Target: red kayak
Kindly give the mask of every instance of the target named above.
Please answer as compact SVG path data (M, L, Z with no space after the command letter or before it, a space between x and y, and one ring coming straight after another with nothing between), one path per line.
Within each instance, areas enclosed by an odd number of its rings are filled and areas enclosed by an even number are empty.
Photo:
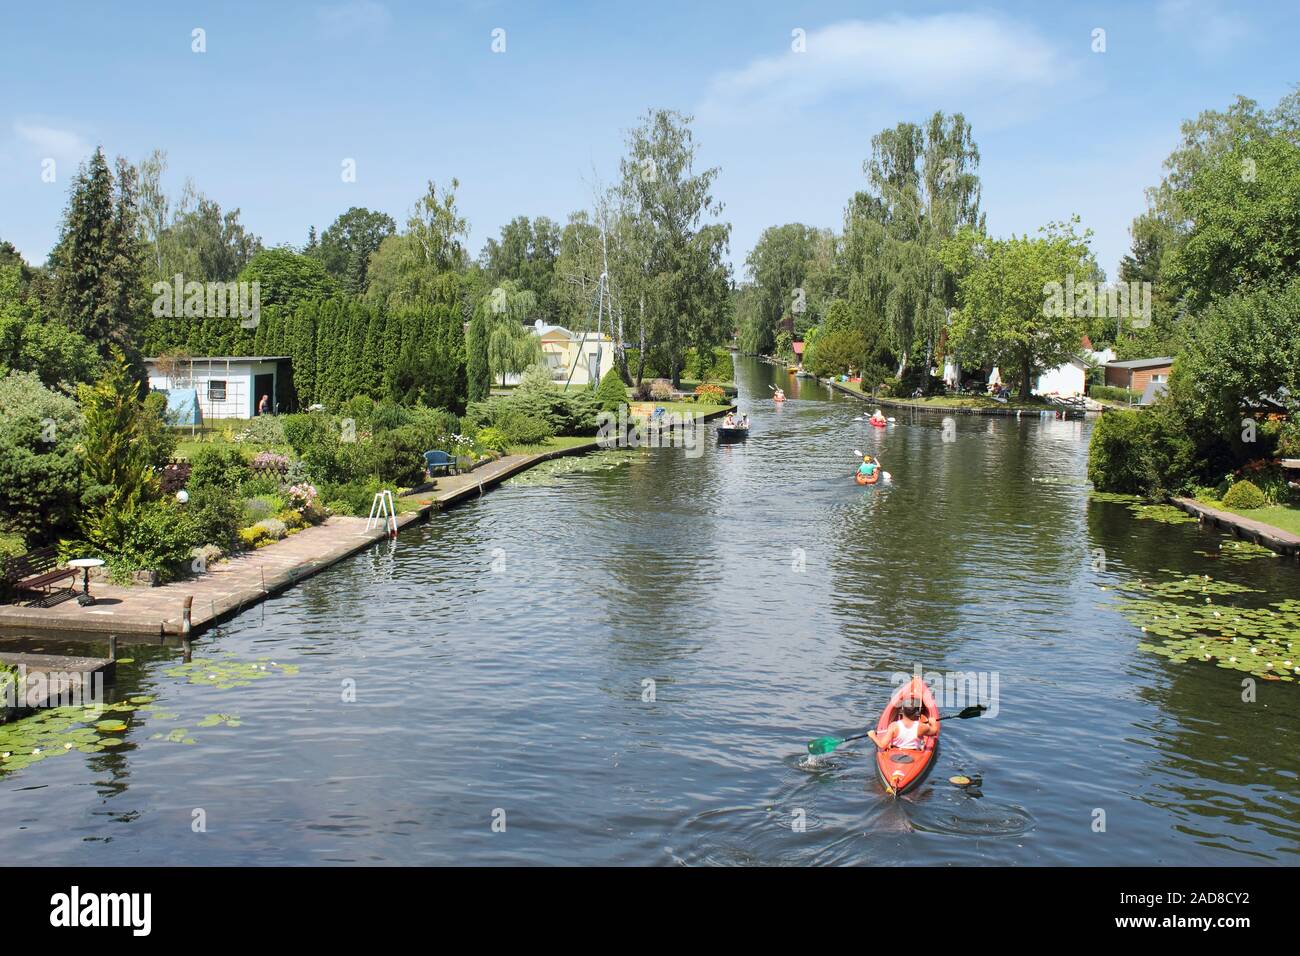
M923 781L938 756L939 736L920 738L923 746L920 750L893 748L876 751L877 769L882 783L888 793L895 796L908 792ZM882 734L900 715L902 702L908 698L920 698L924 715L937 718L939 711L931 691L922 679L914 676L911 681L899 688L890 699L877 724L876 731Z
M872 426L882 428L887 427L887 421L884 420L868 419L869 422Z

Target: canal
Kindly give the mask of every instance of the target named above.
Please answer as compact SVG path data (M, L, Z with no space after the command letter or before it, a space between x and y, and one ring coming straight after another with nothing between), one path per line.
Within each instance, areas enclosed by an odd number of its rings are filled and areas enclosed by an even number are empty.
M1113 604L1121 586L1197 575L1256 589L1215 599L1265 604L1300 597L1300 569L1282 559L1228 560L1219 533L1134 516L1123 503L1091 501L1084 476L1090 422L1048 419L914 416L877 430L858 420L864 404L759 362L738 361L739 403L755 423L748 443L612 452L550 464L304 582L203 637L187 670L175 649L131 647L114 692L146 708L121 712L120 744L0 774L0 843L9 859L38 864L906 864L1294 864L1300 841L1300 684L1259 679L1203 661L1175 662L1143 646L1148 637ZM850 745L814 766L803 755L809 738L872 726L898 672L977 675L996 700L996 716L945 723L939 765L921 791L890 801L876 783L869 749ZM878 454L894 483L864 490L849 480L857 449ZM767 386L780 381L792 398L775 408ZM963 789L948 782L959 773L978 783Z

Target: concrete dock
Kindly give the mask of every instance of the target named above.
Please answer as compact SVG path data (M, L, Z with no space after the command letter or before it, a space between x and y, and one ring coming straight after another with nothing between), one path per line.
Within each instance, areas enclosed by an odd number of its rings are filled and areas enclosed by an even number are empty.
M1197 518L1203 524L1210 524L1232 532L1237 536L1291 557L1300 556L1300 537L1273 526L1235 513L1224 511L1186 497L1175 497L1170 499L1171 503Z

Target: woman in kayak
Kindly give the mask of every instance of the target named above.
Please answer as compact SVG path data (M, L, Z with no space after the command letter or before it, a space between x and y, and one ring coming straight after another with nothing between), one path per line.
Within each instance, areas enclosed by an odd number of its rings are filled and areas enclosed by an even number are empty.
M868 731L868 735L881 751L890 748L922 750L924 745L921 738L939 735L938 721L923 715L921 701L914 698L908 698L901 703L899 719L891 723L887 730L882 733Z
M870 455L864 455L862 463L858 467L858 473L869 481L873 481L875 473L879 466L875 459Z
M887 424L887 420L883 415L880 409L876 409L874 413L869 420L872 424L879 425L883 425Z
M785 395L784 391L780 388L776 388L774 391L774 401L780 402L785 400Z

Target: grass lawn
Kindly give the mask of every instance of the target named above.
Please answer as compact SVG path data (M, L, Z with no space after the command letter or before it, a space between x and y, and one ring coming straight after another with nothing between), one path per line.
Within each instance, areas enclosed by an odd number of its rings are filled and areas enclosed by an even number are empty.
M1227 508L1219 501L1206 501L1205 503L1224 511L1267 524L1300 537L1300 507L1288 505L1272 505L1254 509L1239 509Z
M233 445L240 448L249 457L263 451L271 451L291 457L295 457L291 447L287 445L264 445L251 442L235 443L227 442L220 437L209 441L193 441L183 440L178 443L174 456L179 458L192 459L197 452L206 447L216 447L226 445Z

